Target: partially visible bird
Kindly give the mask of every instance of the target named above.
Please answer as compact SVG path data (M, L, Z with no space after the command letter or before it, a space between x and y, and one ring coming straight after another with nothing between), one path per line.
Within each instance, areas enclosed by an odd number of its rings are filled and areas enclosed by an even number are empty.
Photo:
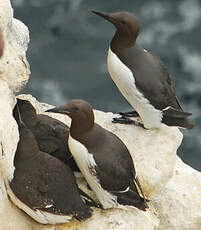
M84 192L79 190L72 171L69 167L59 160L48 154L39 150L39 147L34 136L29 128L22 121L19 114L18 124L20 137L15 155L14 162L15 169L12 181L7 181L6 184L9 196L13 203L38 222L44 224L51 224L64 223L70 221L73 217L81 221L91 217L91 211L82 198L81 199L80 192L83 196ZM87 203L89 197L86 195ZM90 204L94 205L93 200Z
M146 198L140 196L137 189L136 184L143 194L140 184L137 178L132 158L125 144L114 134L94 122L94 114L91 106L85 100L72 100L67 104L60 107L47 110L46 112L50 112L59 113L67 115L72 119L68 141L69 148L77 164L92 190L94 191L99 201L105 209L110 208L117 207L119 204L133 206L143 210L147 209Z
M74 171L80 171L76 164L70 152L68 147L67 140L69 133L69 127L60 121L43 114L37 114L35 109L31 103L27 100L22 100L24 99L17 98L17 103L14 109L13 114L14 118L17 120L18 117L17 106L19 107L22 119L26 126L31 130L35 137L41 151L43 151L57 158L69 166Z
M110 43L107 59L108 70L112 79L122 94L136 111L132 113L120 113L124 116L119 119L115 117L114 122L118 122L127 124L130 123L140 124L126 118L131 116L137 112L141 119L144 127L148 129L161 128L161 122L169 126L176 126L189 129L193 128L193 124L188 118L192 113L184 112L178 99L175 93L175 87L171 76L163 63L138 44L136 42L139 32L139 23L136 16L126 11L111 13L104 13L93 11L92 12L102 17L113 24L116 28L115 34Z

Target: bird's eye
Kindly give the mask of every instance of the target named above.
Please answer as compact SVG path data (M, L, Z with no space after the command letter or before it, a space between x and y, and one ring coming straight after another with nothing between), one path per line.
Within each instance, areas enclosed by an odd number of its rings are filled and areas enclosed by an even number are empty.
M74 111L78 111L80 109L78 107L74 107L73 109Z
M123 20L119 21L122 23L120 24L125 24L125 21Z

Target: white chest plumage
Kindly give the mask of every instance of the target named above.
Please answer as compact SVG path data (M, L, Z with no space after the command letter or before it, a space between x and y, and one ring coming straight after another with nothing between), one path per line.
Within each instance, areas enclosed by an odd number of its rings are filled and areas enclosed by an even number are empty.
M141 92L137 89L135 83L135 79L132 73L128 67L121 62L121 61L113 51L109 48L107 60L108 70L112 79L122 94L136 111L138 112L142 120L145 127L149 129L152 128L159 128L161 124L162 117L162 113L161 111L156 109L150 104L149 100L145 98Z
M95 168L97 165L92 154L88 152L87 148L82 144L74 139L70 134L69 137L68 142L69 148L79 168L90 186L95 193L98 199L105 209L114 207L117 205L116 196L113 195L107 191L102 188L97 177L96 176L96 172Z

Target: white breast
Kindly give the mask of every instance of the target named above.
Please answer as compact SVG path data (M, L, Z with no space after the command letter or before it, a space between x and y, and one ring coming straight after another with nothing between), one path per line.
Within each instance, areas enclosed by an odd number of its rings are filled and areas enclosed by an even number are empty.
M79 168L90 186L95 193L98 199L105 209L115 207L117 204L117 200L116 196L113 195L107 191L102 188L97 177L96 176L96 172L95 167L97 166L95 161L93 155L89 153L87 149L84 145L77 141L70 135L69 136L68 143L70 151L72 154Z
M161 111L156 109L150 104L149 100L145 98L141 92L137 89L135 83L135 79L132 73L128 67L121 62L121 61L113 51L109 48L107 60L108 70L112 79L122 94L136 111L138 112L142 120L145 127L149 129L152 128L159 128L161 124L162 117L162 113Z

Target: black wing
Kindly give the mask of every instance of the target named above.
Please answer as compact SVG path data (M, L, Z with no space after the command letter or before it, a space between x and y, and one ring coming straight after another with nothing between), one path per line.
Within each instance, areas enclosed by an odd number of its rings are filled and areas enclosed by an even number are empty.
M172 78L168 71L164 65L160 60L153 56L148 52L146 51L140 46L136 44L136 45L131 48L121 50L117 55L124 64L131 69L134 77L136 86L141 93L147 98L148 98L152 105L156 108L161 110L167 108L165 107L171 106L176 109L181 111L182 110L179 102L176 96L175 91L174 83Z
M73 215L77 216L81 218L86 216L86 218L90 216L90 209L85 205L80 196L78 188L73 174L70 168L55 158L46 153L39 152L37 156L33 158L21 163L15 171L14 175L14 179L12 180L10 185L12 190L18 198L30 207L52 213L56 213L66 215Z
M99 181L100 179L101 186L105 189L109 191L122 191L126 189L130 184L130 180L134 180L135 171L132 159L129 152L127 148L121 140L115 135L96 124L93 129L88 136L89 143L96 143L96 145L92 144L87 146L89 152L94 153L94 158L97 165L96 170Z

